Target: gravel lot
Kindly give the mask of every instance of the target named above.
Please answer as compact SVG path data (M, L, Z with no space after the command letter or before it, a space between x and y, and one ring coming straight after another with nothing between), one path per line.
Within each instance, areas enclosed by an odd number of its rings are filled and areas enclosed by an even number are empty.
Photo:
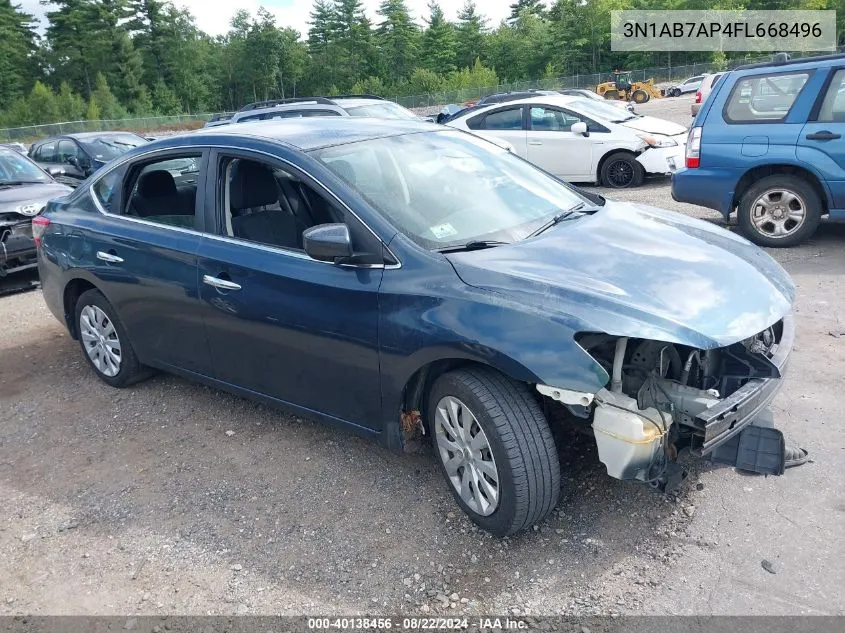
M845 248L845 227L823 226L812 241L796 249L772 252L798 284L798 333L788 379L773 407L779 428L811 453L813 462L778 477L756 477L690 462L691 474L675 496L607 478L589 440L575 435L562 455L563 495L556 512L546 522L517 537L499 540L476 530L455 506L430 454L398 457L367 441L163 374L127 390L114 390L94 378L78 348L45 307L39 291L0 297L0 507L0 614L137 614L354 613L665 614L845 614L845 543L845 424L841 377L845 372ZM717 213L672 202L665 178L616 196L718 221ZM689 124L689 97L648 103L639 110Z

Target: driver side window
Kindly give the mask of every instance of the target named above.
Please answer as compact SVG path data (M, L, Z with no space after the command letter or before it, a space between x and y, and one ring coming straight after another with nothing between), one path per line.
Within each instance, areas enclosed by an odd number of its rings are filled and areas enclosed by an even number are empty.
M56 162L67 164L71 164L72 160L79 161L81 157L78 146L74 142L67 140L63 140L58 143Z
M584 120L573 113L554 108L543 106L535 106L531 108L531 124L532 130L539 131L571 131L571 126L576 123Z

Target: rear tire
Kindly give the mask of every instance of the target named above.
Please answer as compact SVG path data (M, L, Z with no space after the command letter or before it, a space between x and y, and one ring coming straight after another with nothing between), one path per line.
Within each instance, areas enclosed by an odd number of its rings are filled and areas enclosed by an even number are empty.
M75 324L81 348L88 363L102 381L114 387L123 387L143 379L151 375L151 371L139 362L125 330L114 309L99 290L91 289L80 295L75 308Z
M815 231L821 222L822 202L815 189L803 178L787 174L775 174L761 179L745 191L738 206L737 219L740 230L745 237L756 244L767 247L790 247L798 244L809 238Z
M600 178L602 185L611 188L625 188L636 187L642 184L644 177L644 169L634 156L626 152L614 152L603 161L600 173Z
M491 369L468 369L446 373L436 380L429 395L427 414L434 449L444 475L457 503L473 522L494 535L505 536L522 530L540 521L552 511L560 498L560 467L555 444L549 425L538 402L525 384L514 381Z

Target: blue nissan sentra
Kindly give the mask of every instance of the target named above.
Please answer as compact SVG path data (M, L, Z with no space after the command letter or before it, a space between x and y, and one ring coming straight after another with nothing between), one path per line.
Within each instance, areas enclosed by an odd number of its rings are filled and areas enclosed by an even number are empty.
M80 346L94 373L112 387L125 387L156 370L170 372L371 436L397 452L428 439L457 503L478 525L497 535L511 534L542 519L558 503L561 481L555 426L574 425L593 435L609 476L665 488L681 478L676 456L681 448L759 472L783 473L784 439L763 414L779 389L793 340L793 284L778 264L751 243L711 224L650 207L608 201L563 183L498 146L465 133L421 122L337 118L243 124L214 128L145 145L114 160L67 197L53 201L33 221L44 299Z

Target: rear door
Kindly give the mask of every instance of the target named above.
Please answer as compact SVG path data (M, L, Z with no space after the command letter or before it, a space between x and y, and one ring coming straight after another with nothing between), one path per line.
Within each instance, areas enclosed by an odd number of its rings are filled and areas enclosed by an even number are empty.
M845 211L845 66L831 69L827 84L814 108L809 121L804 127L798 139L798 157L803 161L813 164L826 181L832 195L834 208Z
M467 119L467 126L473 133L483 137L506 140L514 146L514 153L523 158L528 158L525 115L524 105L510 105L496 108Z
M90 274L118 313L141 363L210 377L212 370L208 346L201 320L197 283L197 253L202 236L204 216L196 211L200 203L186 204L176 187L176 180L195 189L202 182L207 151L193 149L156 153L154 158L142 158L112 170L93 182L88 193L95 208L95 213L78 214L68 229L67 244L63 249L71 255L71 267L82 267Z
M527 159L544 170L561 178L578 182L586 180L595 180L595 173L593 169L593 150L594 138L571 132L571 125L582 121L589 126L591 122L569 110L546 105L532 104L529 107L529 128L527 132Z

